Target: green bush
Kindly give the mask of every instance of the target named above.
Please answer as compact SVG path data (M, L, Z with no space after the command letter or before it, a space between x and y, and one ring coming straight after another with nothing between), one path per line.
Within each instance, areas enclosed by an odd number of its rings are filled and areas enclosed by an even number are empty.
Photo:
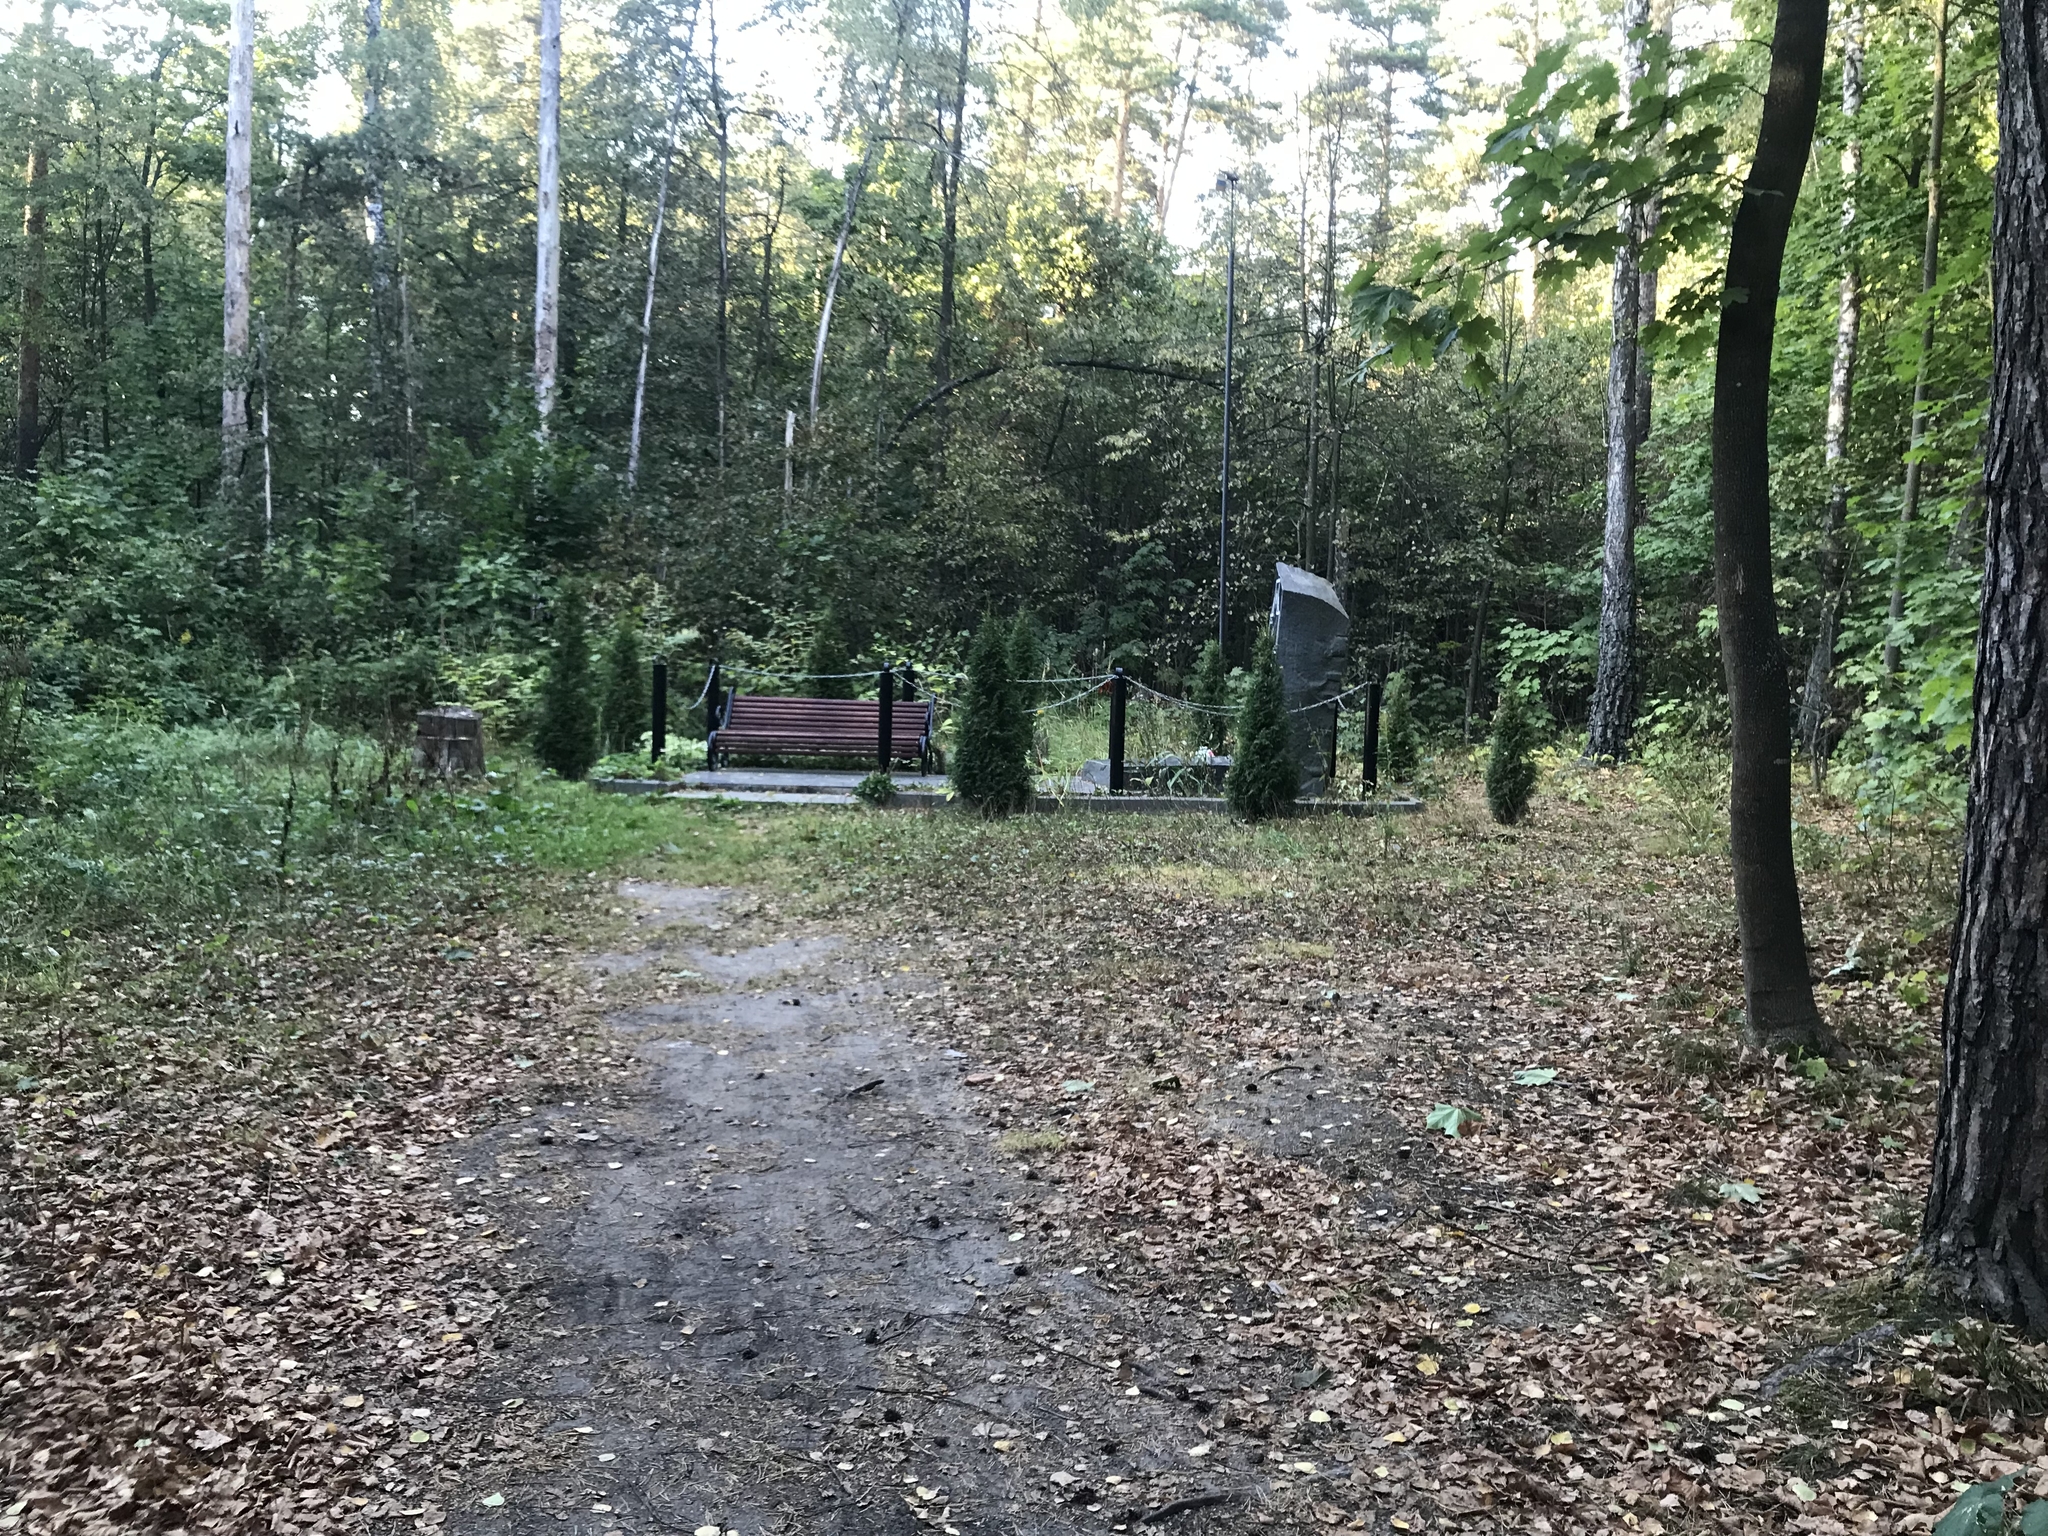
M1485 782L1488 805L1494 820L1505 825L1513 825L1525 817L1537 778L1534 756L1537 744L1535 725L1527 698L1519 687L1504 688L1493 720Z
M1266 819L1285 813L1296 799L1300 777L1285 708L1281 674L1270 639L1262 635L1257 645L1248 689L1236 725L1237 747L1225 783L1225 798L1233 810L1250 820Z
M835 699L852 699L856 697L862 680L847 675L855 669L851 651L832 607L828 606L820 616L805 657L803 670L813 678L801 690L806 696Z
M957 708L956 743L950 762L950 777L959 798L990 815L1022 808L1032 787L1027 757L1029 722L1021 705L1011 665L1013 629L990 616L983 620L968 653L966 682Z
M564 779L581 779L597 759L597 712L593 694L584 601L572 588L563 593L556 604L553 653L542 691L541 718L534 742L536 756L545 767Z
M852 792L856 798L872 806L879 807L888 805L894 798L896 791L893 776L879 769L868 774L855 785Z
M604 679L600 718L601 741L607 754L629 751L649 732L651 677L643 668L637 624L630 614L621 615L607 643L602 666Z
M1220 645L1213 639L1204 644L1189 682L1188 695L1190 701L1213 711L1225 710L1229 702L1229 682ZM1230 720L1226 713L1199 714L1197 728L1203 746L1220 755L1226 745Z
M1419 768L1421 740L1414 714L1412 685L1406 672L1395 672L1387 679L1383 698L1379 766L1383 780L1394 782L1411 782Z

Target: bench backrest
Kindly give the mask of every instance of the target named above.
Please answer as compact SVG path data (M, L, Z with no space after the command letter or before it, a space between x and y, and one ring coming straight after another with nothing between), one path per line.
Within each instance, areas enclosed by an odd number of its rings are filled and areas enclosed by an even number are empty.
M768 735L873 744L879 734L879 703L873 700L829 700L741 694L733 696L718 729L738 735ZM914 700L892 703L892 738L914 743L930 729L930 707L926 702Z

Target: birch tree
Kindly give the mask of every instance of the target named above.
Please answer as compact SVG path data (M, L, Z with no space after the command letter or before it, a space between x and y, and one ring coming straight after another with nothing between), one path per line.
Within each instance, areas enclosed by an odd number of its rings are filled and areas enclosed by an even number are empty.
M251 146L253 110L254 0L233 0L232 37L229 60L225 145L222 432L224 477L230 484L240 474L247 439L250 322Z
M560 244L559 195L559 147L561 32L561 0L541 0L539 49L540 63L537 170L536 284L534 306L534 380L536 407L543 435L547 430L557 391L557 366Z

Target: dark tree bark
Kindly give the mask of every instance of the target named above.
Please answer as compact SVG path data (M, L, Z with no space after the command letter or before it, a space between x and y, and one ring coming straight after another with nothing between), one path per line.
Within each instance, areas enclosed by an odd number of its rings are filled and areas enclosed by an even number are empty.
M934 364L935 384L941 389L952 381L954 335L956 327L956 284L959 193L964 162L963 139L969 68L971 0L959 0L960 24L955 91L950 105L952 118L942 181L942 228L940 248L940 284Z
M1747 1007L1746 1039L1764 1049L1838 1050L1814 1002L1791 837L1791 724L1786 662L1773 590L1768 446L1769 384L1784 249L1814 132L1822 80L1828 0L1779 0L1755 156L1731 233L1718 343L1711 435L1715 591L1732 726L1731 855Z
M2048 323L2048 277L2038 255L2048 244L2048 0L2002 0L2001 11L2000 135L1993 227L1994 358L1986 457L1986 555L1975 689L1975 728L1964 861L1945 1008L1944 1076L1923 1236L1923 1254L1967 1301L2038 1336L2048 1335L2048 695Z

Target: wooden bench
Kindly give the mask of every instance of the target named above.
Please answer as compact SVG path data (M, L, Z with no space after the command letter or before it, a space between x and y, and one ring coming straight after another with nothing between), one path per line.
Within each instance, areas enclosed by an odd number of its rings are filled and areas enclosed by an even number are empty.
M734 692L727 694L712 719L707 739L707 767L715 769L735 754L753 756L813 756L863 758L883 764L881 705L875 700L843 700L751 695ZM887 751L888 762L912 762L930 772L935 710L930 700L912 700L892 703Z

